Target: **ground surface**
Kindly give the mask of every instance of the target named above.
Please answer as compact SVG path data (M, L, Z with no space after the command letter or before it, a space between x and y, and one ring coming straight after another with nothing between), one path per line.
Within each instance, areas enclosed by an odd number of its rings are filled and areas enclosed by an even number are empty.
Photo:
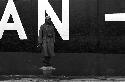
M57 69L53 72L53 75L58 76L64 75L67 76L125 76L125 64L124 66L125 58L125 54L111 54L93 53L56 53L56 55L52 60L53 67ZM40 53L22 52L0 52L0 74L4 75L7 74L12 75L10 74L17 75L22 75L20 74L27 75L35 75L42 74L42 71L38 68L42 67L42 54Z
M69 79L63 78L62 79L56 78L46 79L42 77L41 78L39 77L35 78L11 78L7 80L1 80L0 82L125 82L125 78L123 77L109 77L107 78L103 77L89 78L84 78L86 77L82 78L84 77L80 78L82 77L76 78L71 78L73 79L66 77Z

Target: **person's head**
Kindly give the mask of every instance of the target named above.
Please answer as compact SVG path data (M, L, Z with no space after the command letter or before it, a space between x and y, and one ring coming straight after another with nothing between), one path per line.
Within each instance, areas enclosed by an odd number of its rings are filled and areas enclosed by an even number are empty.
M46 16L45 19L45 23L49 25L51 24L51 20L50 16Z

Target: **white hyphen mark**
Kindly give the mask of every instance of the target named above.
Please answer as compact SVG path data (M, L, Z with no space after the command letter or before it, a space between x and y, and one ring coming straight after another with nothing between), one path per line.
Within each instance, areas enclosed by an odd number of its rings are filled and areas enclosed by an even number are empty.
M0 38L1 40L4 30L17 30L18 34L20 39L27 39L27 36L26 35L23 27L19 16L14 3L13 0L8 0L7 6L6 7L4 13L0 22ZM12 15L14 23L7 23L9 18L10 14Z
M53 22L55 27L59 33L63 40L69 40L69 0L62 0L62 24L58 17L54 11L52 7L49 3L48 0L38 0L38 37L39 35L40 26L44 24L45 22L45 10L47 13L51 18L52 22Z
M125 13L115 13L113 14L105 14L105 21L125 21Z

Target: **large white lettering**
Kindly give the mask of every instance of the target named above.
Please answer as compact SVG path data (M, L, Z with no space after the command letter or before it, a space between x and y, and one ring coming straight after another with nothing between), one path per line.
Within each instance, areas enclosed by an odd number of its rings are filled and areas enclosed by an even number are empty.
M23 27L19 16L14 3L13 0L8 0L8 2L3 15L0 23L0 38L1 40L4 30L17 30L18 34L20 39L27 39L25 32ZM14 23L7 23L9 18L10 14L12 15Z
M115 13L113 14L105 14L105 21L125 21L125 13Z
M52 22L53 22L55 27L59 33L63 40L69 40L69 0L62 0L62 24L61 22L51 6L48 1L49 0L38 0L38 28L39 29L37 30L40 30L40 26L44 24L45 22L45 10L47 13L51 18ZM39 34L39 32L40 31L38 31L38 36Z
M69 40L69 0L62 0L62 24L61 22L51 6L48 1L49 0L38 0L38 33L39 35L39 30L41 25L45 23L45 10L49 16L50 16L53 23L54 23L55 27L59 33L63 40ZM0 38L1 40L4 30L17 30L20 39L27 39L25 32L20 19L14 3L13 0L8 0L8 2L3 15L0 23ZM14 23L7 23L8 20L10 15L12 15Z

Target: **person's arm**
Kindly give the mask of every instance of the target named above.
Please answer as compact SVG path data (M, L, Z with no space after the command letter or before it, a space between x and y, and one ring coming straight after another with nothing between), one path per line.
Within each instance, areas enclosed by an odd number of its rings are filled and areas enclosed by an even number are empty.
M54 26L53 28L53 33L54 43L55 41L55 35Z
M43 41L43 36L42 38L43 34L43 25L41 25L39 32L38 40L38 44L41 45Z

